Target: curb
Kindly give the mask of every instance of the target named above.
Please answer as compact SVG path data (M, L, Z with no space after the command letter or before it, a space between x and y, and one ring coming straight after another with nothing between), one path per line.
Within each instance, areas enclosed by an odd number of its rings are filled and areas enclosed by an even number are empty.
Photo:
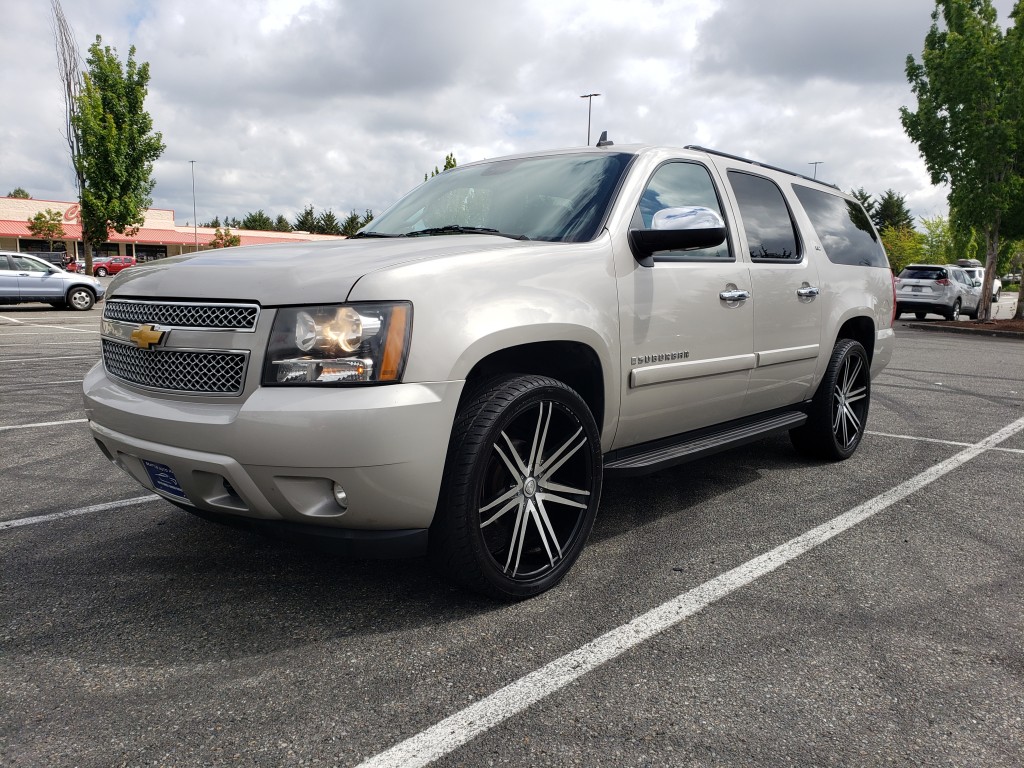
M1005 330L1001 330L974 325L974 323L964 323L965 327L952 327L944 324L928 323L917 323L907 322L902 324L906 327L922 330L967 335L997 337L1024 340L1024 332Z

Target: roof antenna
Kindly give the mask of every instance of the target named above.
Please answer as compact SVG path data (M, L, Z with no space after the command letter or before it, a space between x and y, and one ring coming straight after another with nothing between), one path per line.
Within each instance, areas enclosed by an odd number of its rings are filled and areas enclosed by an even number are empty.
M598 147L613 146L615 143L608 139L607 133L608 134L607 130L601 132L601 134L599 139L596 145Z

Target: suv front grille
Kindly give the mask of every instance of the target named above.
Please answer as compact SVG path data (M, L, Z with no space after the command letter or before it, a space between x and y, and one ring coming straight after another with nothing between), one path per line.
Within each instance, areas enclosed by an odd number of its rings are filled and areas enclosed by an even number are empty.
M194 394L233 395L240 394L243 388L247 358L246 353L230 351L145 350L103 339L102 344L104 365L111 375L140 386L162 390Z
M151 323L163 326L183 328L251 331L255 329L260 307L254 304L197 303L171 302L155 302L120 299L113 299L106 303L103 315L106 319L137 323Z

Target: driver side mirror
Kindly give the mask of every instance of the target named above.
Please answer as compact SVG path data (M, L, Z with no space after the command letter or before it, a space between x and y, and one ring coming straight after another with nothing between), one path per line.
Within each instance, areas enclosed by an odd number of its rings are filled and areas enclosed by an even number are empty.
M635 259L643 266L653 266L653 256L656 252L685 250L712 247L722 244L726 238L726 227L722 217L711 209L699 205L663 209L654 214L651 228L634 228L629 230L629 242Z
M972 281L974 287L980 287L982 286L982 282L980 279L976 278Z

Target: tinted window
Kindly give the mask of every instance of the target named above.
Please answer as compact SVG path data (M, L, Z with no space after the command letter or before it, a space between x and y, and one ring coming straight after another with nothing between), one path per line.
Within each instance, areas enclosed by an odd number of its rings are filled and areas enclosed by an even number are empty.
M8 271L11 270L11 266L9 264L8 259L6 255L0 254L0 270Z
M728 175L738 202L743 227L746 234L751 258L756 260L797 261L801 259L796 233L788 207L780 189L770 179L730 170Z
M711 209L724 218L716 190L708 171L704 166L689 162L672 162L661 166L656 170L642 196L635 213L633 225L637 227L650 228L654 214L663 209L690 206L701 206ZM654 255L656 261L732 260L727 241L718 246L693 250L660 252Z
M861 205L835 194L794 184L794 190L809 218L829 260L838 264L884 267L889 266L884 250L867 215Z
M899 274L899 278L919 279L930 280L947 279L949 275L945 268L937 267L920 267L908 266Z

